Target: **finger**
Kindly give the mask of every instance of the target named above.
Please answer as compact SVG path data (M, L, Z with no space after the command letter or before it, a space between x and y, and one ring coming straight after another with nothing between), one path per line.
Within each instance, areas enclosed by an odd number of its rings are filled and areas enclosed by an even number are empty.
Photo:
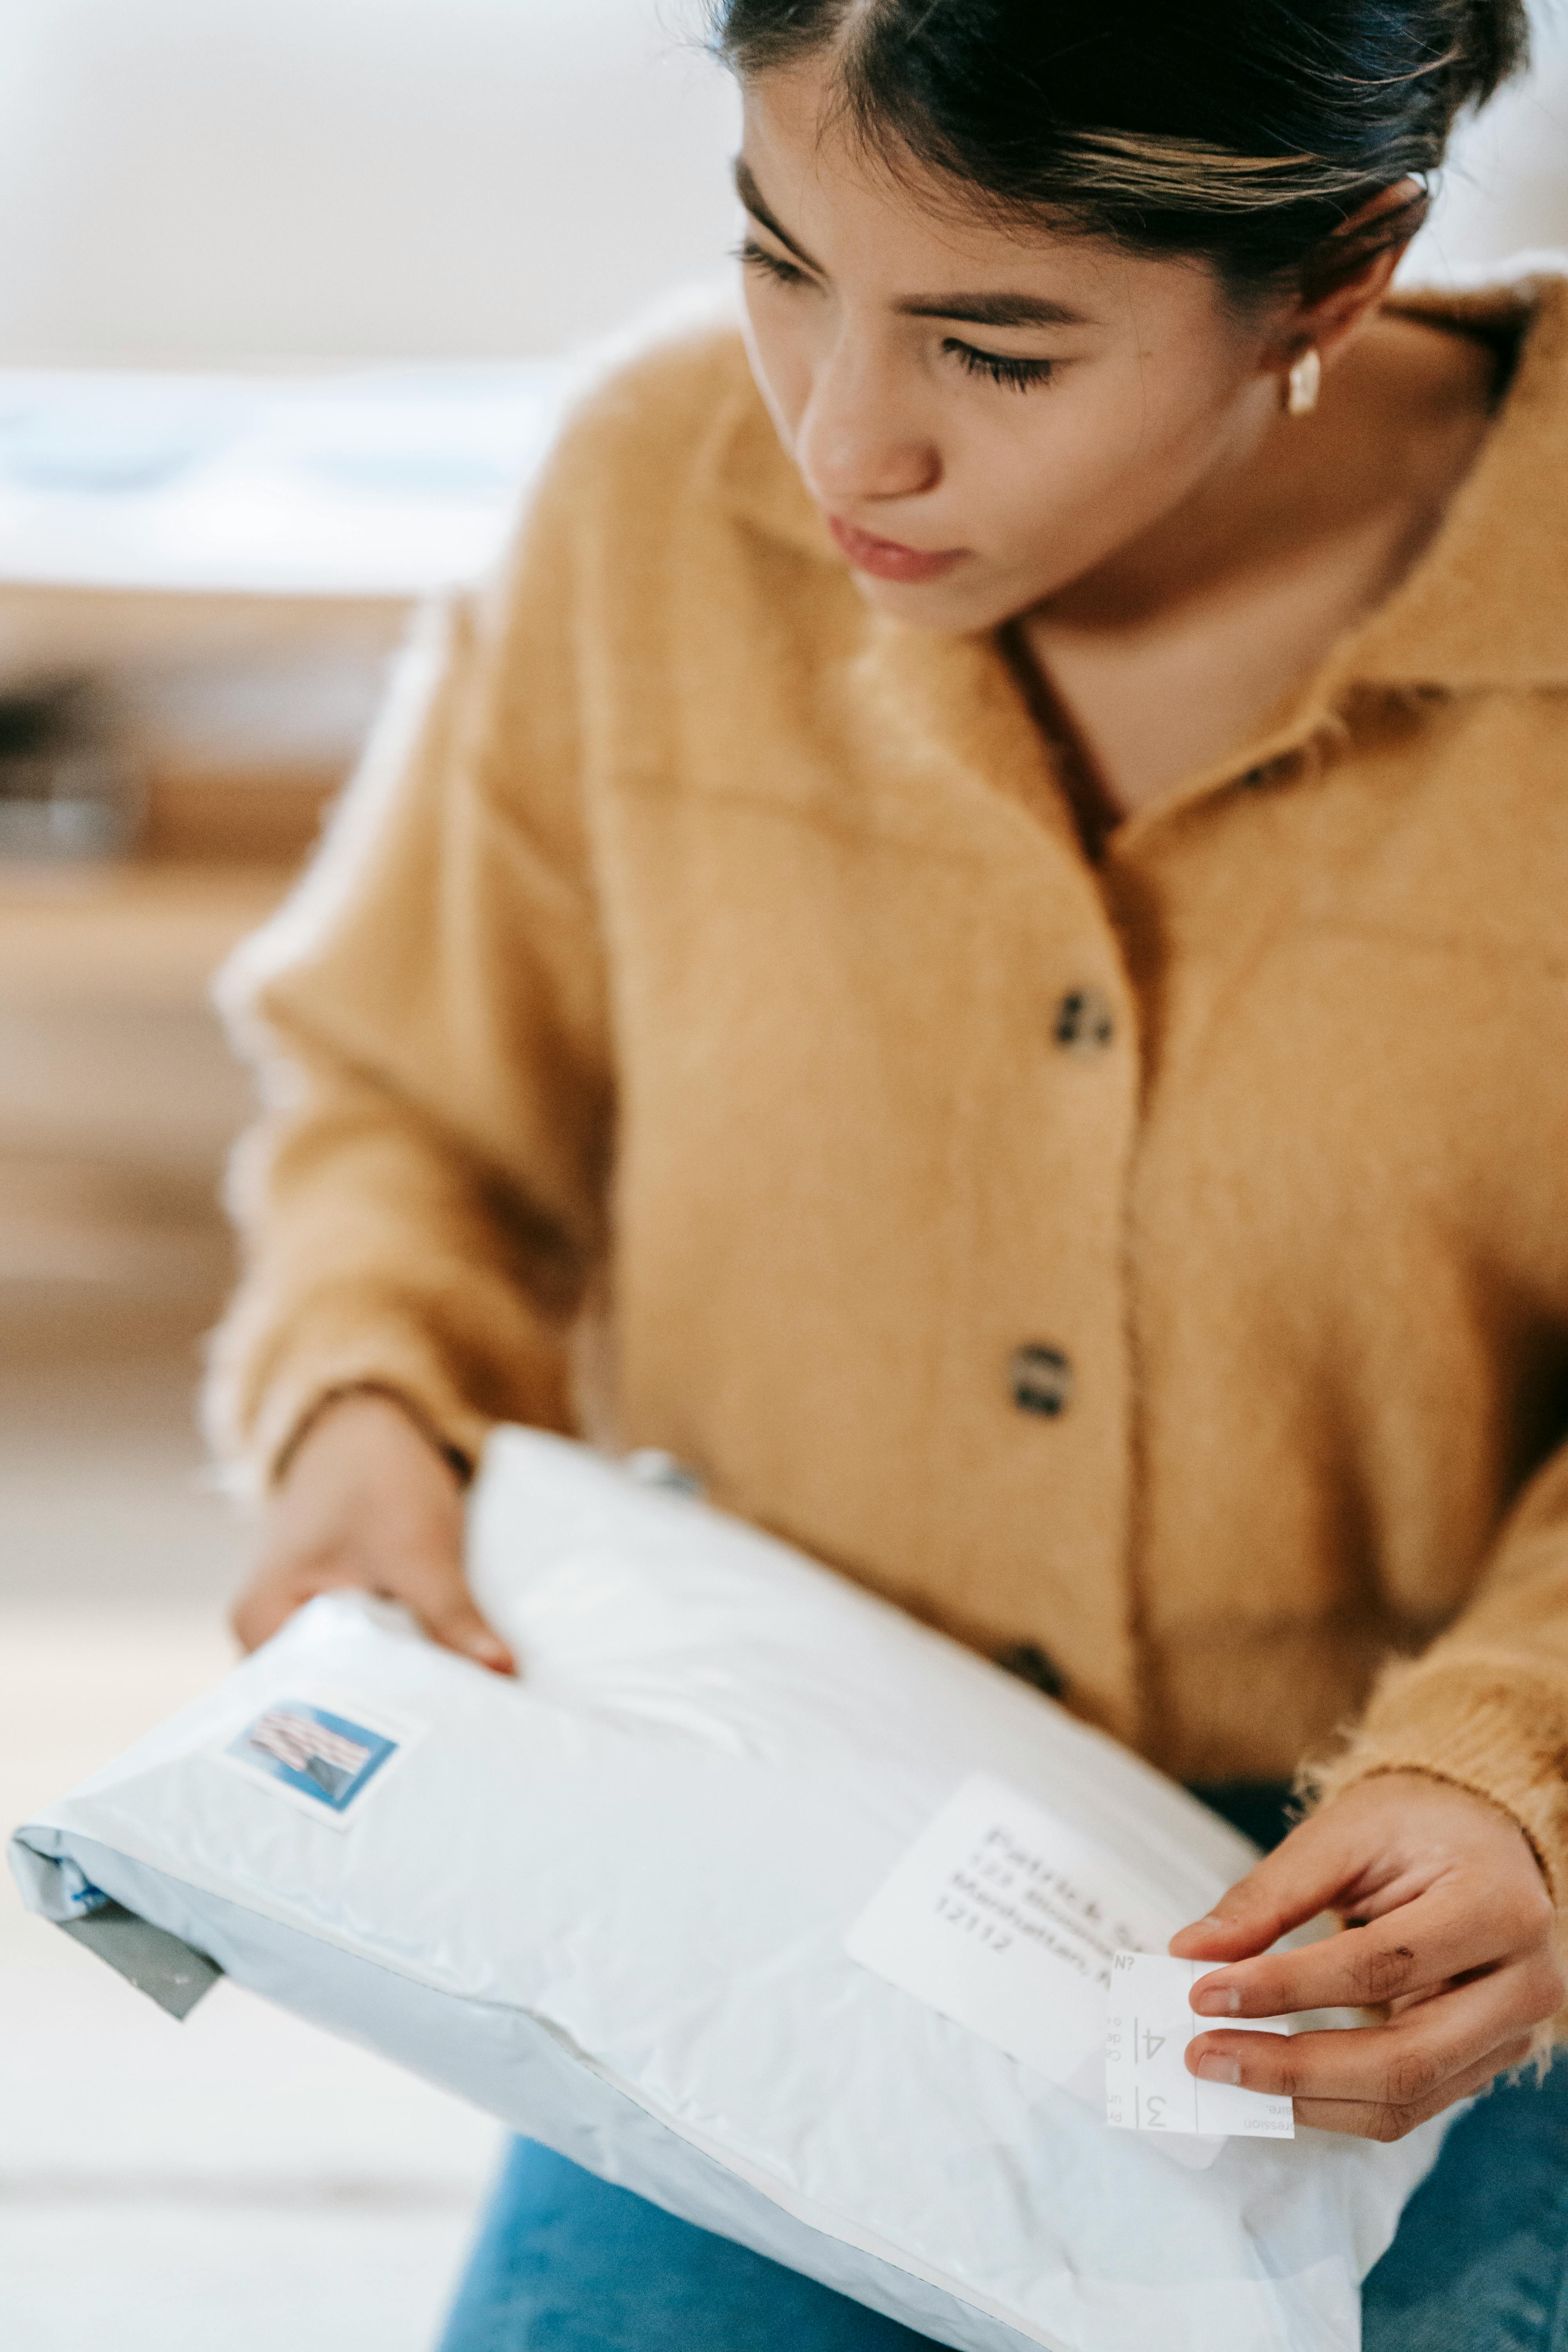
M1187 2069L1205 2079L1294 2098L1352 2100L1405 2106L1421 2102L1500 2047L1523 2036L1554 2011L1554 1971L1548 1958L1534 1958L1482 1977L1383 2026L1287 2035L1263 2032L1203 2034L1187 2046Z
M1458 2076L1451 2079L1426 2099L1404 2107L1382 2102L1298 2100L1294 2117L1298 2125L1383 2142L1394 2142L1456 2103L1483 2092L1498 2075L1525 2063L1531 2052L1531 2037L1521 2036Z
M229 1612L229 1624L242 1648L249 1654L269 1640L300 1607L322 1591L358 1583L360 1580L339 1559L268 1570L265 1565L237 1598Z
M1531 1900L1528 1907L1505 1889L1482 1907L1460 1887L1440 1886L1369 1924L1297 1950L1271 1953L1200 1977L1192 1991L1192 2008L1203 2017L1284 2015L1300 2010L1344 2006L1373 2007L1432 1988L1453 1977L1501 1961L1540 1939L1538 1907Z
M423 1561L409 1565L387 1588L410 1609L422 1631L435 1643L469 1658L500 1675L516 1675L518 1666L509 1646L482 1616L474 1602L460 1567L456 1561Z
M1173 1937L1169 1948L1175 1957L1222 1962L1261 1952L1284 1934L1334 1906L1335 1897L1363 1871L1365 1859L1365 1828L1330 1809L1297 1826L1282 1843L1223 1895L1211 1913Z
M242 1651L251 1654L270 1639L299 1604L283 1588L270 1588L264 1593L249 1589L239 1596L229 1610L229 1626Z

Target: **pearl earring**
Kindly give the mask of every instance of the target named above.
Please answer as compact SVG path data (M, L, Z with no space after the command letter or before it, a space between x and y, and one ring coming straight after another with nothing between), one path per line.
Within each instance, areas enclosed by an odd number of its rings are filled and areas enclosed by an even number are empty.
M1321 377L1321 362L1316 346L1309 345L1290 367L1287 374L1285 406L1289 415L1299 417L1310 414L1318 404Z

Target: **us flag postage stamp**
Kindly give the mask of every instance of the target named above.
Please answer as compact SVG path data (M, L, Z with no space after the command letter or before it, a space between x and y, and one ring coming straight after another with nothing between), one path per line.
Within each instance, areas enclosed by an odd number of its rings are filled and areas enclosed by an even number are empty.
M216 1760L265 1785L328 1825L345 1827L367 1790L422 1737L425 1727L392 1717L352 1695L312 1693L280 1696L261 1708L237 1735L217 1749Z

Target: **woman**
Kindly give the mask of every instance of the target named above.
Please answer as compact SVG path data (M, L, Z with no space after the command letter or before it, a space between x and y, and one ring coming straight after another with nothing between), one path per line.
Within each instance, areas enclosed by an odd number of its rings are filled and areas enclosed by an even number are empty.
M251 1643L324 1585L363 1583L403 1598L436 1638L509 1670L461 1582L462 1483L498 1418L663 1448L700 1467L712 1494L1017 1668L1237 1813L1261 1819L1306 1769L1319 1805L1177 1949L1215 1963L1194 2004L1215 2019L1385 2000L1387 2021L1355 2036L1206 2033L1191 2063L1294 2098L1304 2124L1393 2137L1549 2046L1563 1998L1555 1906L1568 1890L1568 1028L1560 914L1568 877L1568 288L1388 299L1457 110L1484 99L1523 54L1517 0L1347 0L1071 9L1058 0L729 0L714 37L743 86L746 328L675 339L601 387L564 434L503 582L426 644L316 877L241 975L277 1101L243 1183L253 1259L220 1351L219 1419L269 1483L266 1550L237 1618ZM907 2333L525 2148L517 2155L447 2340L452 2347L877 2346ZM1504 2090L1463 2120L1367 2293L1371 2343L1563 2345L1563 2102L1552 2088ZM1279 1932L1330 1906L1357 1929L1300 1956L1266 1957Z

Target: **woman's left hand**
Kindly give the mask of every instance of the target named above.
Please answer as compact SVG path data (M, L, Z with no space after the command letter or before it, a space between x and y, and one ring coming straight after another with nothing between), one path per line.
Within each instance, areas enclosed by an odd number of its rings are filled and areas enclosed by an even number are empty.
M1511 1818L1483 1799L1415 1771L1363 1780L1299 1826L1202 1920L1180 1932L1169 1948L1175 1957L1226 1964L1194 1984L1191 2006L1203 2017L1264 2017L1339 2006L1387 2008L1387 2021L1361 2030L1304 2032L1295 2036L1206 2032L1189 2044L1186 2064L1196 2074L1294 2099L1300 2123L1383 2141L1394 2140L1529 2055L1534 2029L1563 2006L1566 1982L1555 1939L1555 1913L1531 1848ZM1276 1938L1327 1909L1341 1914L1350 1930L1298 1951L1268 1952Z

